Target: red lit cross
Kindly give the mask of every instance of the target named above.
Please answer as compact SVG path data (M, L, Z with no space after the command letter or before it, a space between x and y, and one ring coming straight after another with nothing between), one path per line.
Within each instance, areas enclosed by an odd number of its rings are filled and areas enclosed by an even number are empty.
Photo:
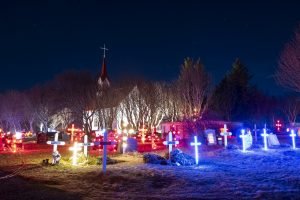
M277 127L277 131L280 131L280 129L282 126L282 125L278 119L277 122L275 125Z
M73 143L73 139L75 131L76 132L81 130L76 128L75 128L74 124L72 124L72 128L68 128L67 130L71 132L71 143Z

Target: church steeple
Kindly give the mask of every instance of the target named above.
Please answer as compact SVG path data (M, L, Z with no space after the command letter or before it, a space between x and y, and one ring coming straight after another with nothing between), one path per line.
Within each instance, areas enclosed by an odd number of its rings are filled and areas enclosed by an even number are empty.
M103 54L103 59L101 73L99 78L98 81L99 86L103 88L105 87L109 87L110 85L110 83L107 71L106 60L106 51L108 50L105 46L105 45L104 43L104 47L100 48L103 49L104 53Z

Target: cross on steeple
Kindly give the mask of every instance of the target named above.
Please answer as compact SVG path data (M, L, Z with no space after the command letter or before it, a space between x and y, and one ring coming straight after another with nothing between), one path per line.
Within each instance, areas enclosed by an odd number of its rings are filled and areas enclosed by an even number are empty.
M110 50L106 48L105 45L105 43L103 47L100 48L103 50L103 58L107 57L106 56L106 51Z

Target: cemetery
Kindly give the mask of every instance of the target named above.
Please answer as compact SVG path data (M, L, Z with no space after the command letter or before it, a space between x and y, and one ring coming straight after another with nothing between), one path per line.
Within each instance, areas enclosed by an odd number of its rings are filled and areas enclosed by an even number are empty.
M300 183L296 174L299 170L300 152L297 147L300 140L293 130L285 135L285 139L278 139L277 135L263 129L259 138L256 142L250 129L240 129L238 133L231 133L225 123L218 134L223 137L231 136L221 144L216 143L218 130L208 129L201 135L192 136L188 144L182 145L170 131L163 142L164 148L159 150L155 149L147 152L129 151L122 149L118 152L108 149L108 147L117 143L108 139L108 131L102 130L103 137L101 141L90 142L86 134L81 141L73 141L73 143L59 139L57 133L44 145L48 147L41 150L22 150L15 152L2 152L0 156L1 180L6 182L0 190L5 199L21 198L24 193L28 197L37 198L42 192L48 194L42 199L71 199L77 197L84 199L101 197L106 199L125 198L138 198L147 194L147 198L162 198L169 195L176 199L197 198L212 198L225 199L232 194L237 198L257 198L262 199L267 198L282 199L298 196ZM96 149L92 147L102 145L102 149ZM137 144L129 142L126 147ZM37 191L31 190L36 187L41 188ZM23 192L15 194L15 190Z
M135 199L140 200L173 199L177 200L194 199L242 199L285 200L300 199L300 14L300 1L217 1L64 1L4 1L0 8L2 13L0 45L1 56L0 103L0 200L96 200Z

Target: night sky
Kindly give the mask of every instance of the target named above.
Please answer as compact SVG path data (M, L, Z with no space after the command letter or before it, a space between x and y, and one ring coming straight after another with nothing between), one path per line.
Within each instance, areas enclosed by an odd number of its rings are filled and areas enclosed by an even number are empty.
M289 41L297 24L300 20L300 1L266 1L262 3L258 1L242 1L238 3L234 1L209 1L205 3L198 1L184 1L177 3L170 1L146 1L140 2L118 1L72 1L53 0L49 1L8 1L0 6L0 56L1 77L0 82L0 91L12 89L26 89L52 79L55 75L68 69L86 69L96 74L100 72L102 52L99 47L105 43L109 49L108 56L108 72L113 82L125 74L141 75L148 79L169 81L177 78L180 67L185 57L201 58L207 69L212 75L215 83L219 82L225 73L229 70L236 57L240 57L253 75L253 83L257 84L262 90L275 95L282 94L283 90L277 86L272 77L277 65L279 55L285 42Z

